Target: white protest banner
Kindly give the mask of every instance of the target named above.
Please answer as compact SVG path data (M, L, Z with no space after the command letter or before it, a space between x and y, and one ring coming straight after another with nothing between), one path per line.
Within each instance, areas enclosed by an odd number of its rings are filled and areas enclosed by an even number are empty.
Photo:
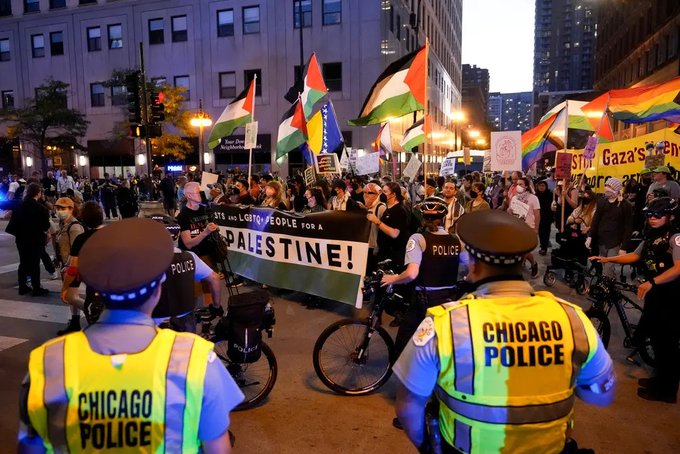
M356 164L358 157L358 149L350 148L349 147L348 152L349 167L354 168L356 168Z
M209 190L208 185L209 184L213 184L217 182L219 176L216 174L203 171L205 172L202 172L201 182L200 186L202 190L207 192Z
M244 149L249 150L255 149L257 146L258 122L254 121L246 124L245 128L245 132Z
M491 132L491 171L511 171L522 170L522 158L521 131L504 131L500 132Z
M414 180L422 164L422 163L418 158L416 154L413 154L406 167L403 172L403 177L408 178L412 181Z
M440 172L439 171L440 176L449 176L454 174L455 172L455 163L456 159L454 158L445 158L441 165Z
M529 213L530 207L527 203L521 202L517 197L513 197L510 204L510 210L512 214L521 219L524 220Z
M357 158L356 165L356 175L366 175L378 173L380 170L380 152L374 152L365 154Z

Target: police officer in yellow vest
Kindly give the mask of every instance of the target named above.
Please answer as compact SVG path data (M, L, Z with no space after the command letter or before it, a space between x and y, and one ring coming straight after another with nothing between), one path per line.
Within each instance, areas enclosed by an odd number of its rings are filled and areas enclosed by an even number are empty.
M561 453L569 439L575 395L590 404L607 405L613 400L615 380L612 362L591 323L579 307L559 299L548 292L537 292L522 278L521 267L524 255L536 247L536 235L524 222L502 211L489 210L465 214L458 222L458 232L470 256L468 279L475 284L477 290L458 301L431 308L394 367L394 372L401 382L396 401L397 415L414 445L422 448L427 441L425 434L425 405L433 393L439 404L439 423L443 452L460 453Z
M23 386L20 406L22 418L19 441L21 447L50 452L149 452L186 453L190 452L219 453L229 452L229 412L244 398L242 393L213 351L213 344L193 334L158 329L150 316L159 298L166 271L173 257L173 243L163 225L150 219L134 218L117 222L97 232L84 246L80 255L80 270L83 281L100 293L107 307L99 322L82 332L72 333L49 341L31 352L28 377Z

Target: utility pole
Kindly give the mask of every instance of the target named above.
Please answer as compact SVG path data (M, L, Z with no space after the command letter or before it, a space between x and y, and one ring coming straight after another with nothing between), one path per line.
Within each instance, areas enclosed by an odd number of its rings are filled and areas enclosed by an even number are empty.
M152 171L152 156L151 152L150 131L149 132L150 127L148 103L147 88L145 70L143 44L142 42L139 43L140 57L141 83L141 94L142 100L141 104L142 108L142 115L141 117L143 126L145 145L146 145L147 173L149 177L151 177Z

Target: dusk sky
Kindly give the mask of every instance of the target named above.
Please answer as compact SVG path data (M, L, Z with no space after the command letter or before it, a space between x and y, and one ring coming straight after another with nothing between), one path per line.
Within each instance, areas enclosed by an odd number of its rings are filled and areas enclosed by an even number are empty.
M490 91L506 93L532 91L533 65L533 44L535 0L463 0L462 63L469 64L488 69L490 77Z

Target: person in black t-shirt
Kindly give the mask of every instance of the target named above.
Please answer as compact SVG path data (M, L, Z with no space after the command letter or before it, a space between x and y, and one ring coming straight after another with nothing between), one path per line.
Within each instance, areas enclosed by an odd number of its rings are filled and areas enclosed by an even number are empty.
M399 183L389 182L383 186L382 190L387 199L387 209L380 219L371 213L367 213L367 219L377 225L378 229L377 243L378 247L378 251L377 262L387 259L392 259L393 271L398 273L402 271L404 260L404 255L407 241L410 233L408 228L409 224L409 215L403 204L404 200Z

